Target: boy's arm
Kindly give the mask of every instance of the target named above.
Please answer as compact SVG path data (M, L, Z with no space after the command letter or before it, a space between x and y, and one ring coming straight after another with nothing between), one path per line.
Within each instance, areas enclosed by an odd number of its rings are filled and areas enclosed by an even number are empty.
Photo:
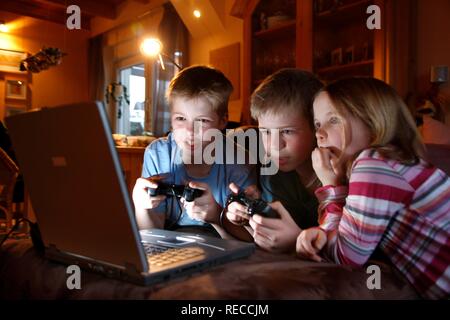
M260 198L260 193L256 186L257 178L257 167L253 165L249 166L237 167L245 170L234 170L230 176L229 191L234 193L238 193L241 190L245 189L245 193L254 198ZM254 241L253 236L253 229L249 226L248 222L241 226L232 223L227 217L227 212L228 208L224 208L221 213L219 226L222 231L219 232L223 238L236 238L243 241L252 242ZM215 227L217 231L219 229Z
M138 178L133 189L133 201L135 208L135 214L138 226L140 230L145 229L156 228L163 229L164 225L165 215L160 213L154 212L155 209L164 206L163 204L159 204L165 199L165 196L150 197L148 193L148 187L155 187L154 183L148 180L143 178Z
M254 241L252 234L253 234L253 230L249 225L239 226L232 223L227 219L225 211L221 215L221 222L219 227L215 227L216 231L220 234L222 238L227 239L237 239L243 241L250 242Z
M159 229L163 229L164 227L164 215L152 213L151 209L136 209L135 212L136 217L139 230L150 229L156 228Z
M220 204L217 203L212 194L209 188L208 184L200 182L190 182L189 185L190 187L203 190L203 195L191 202L184 202L184 207L191 219L202 221L211 224L221 237L225 239L230 239L232 238L227 231L229 226L233 231L235 226L229 221L225 223L230 225L226 227L221 220L224 216L224 211ZM248 233L247 231L243 230L243 232Z
M136 183L133 189L133 200L135 208L135 215L139 229L143 229L156 228L163 229L165 220L165 203L161 201L164 200L165 196L150 197L148 193L148 187L155 187L153 183L149 182L146 178L156 175L161 173L159 169L158 160L161 160L161 155L167 153L167 157L169 155L166 149L160 150L158 149L156 144L150 144L145 151L142 169L142 178L137 179Z

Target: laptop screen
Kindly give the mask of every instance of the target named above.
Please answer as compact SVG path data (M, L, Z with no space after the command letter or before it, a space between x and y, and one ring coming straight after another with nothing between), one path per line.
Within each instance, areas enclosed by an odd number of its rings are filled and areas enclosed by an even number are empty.
M44 243L47 247L81 256L94 257L105 262L121 266L130 265L138 271L146 271L148 267L144 252L142 248L132 206L113 140L106 113L101 102L89 102L48 108L8 117L6 121L17 157L40 228Z

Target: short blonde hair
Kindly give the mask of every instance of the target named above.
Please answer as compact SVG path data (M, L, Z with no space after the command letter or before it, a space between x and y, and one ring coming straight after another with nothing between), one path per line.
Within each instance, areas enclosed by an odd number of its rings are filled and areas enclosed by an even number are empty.
M421 158L425 159L425 149L418 131L412 116L408 108L401 98L393 88L382 81L373 78L356 77L338 80L327 85L321 91L326 92L337 112L345 119L348 113L361 120L369 129L371 136L370 147L374 147L385 157L396 160L404 164L411 165L417 163ZM349 132L348 125L344 120L344 131ZM346 134L344 134L344 146L349 144L351 141L345 141Z
M228 117L228 104L229 98L233 90L233 87L231 83L221 71L211 67L200 65L194 65L180 71L171 81L168 89L166 93L166 97L170 108L172 108L173 99L182 97L188 99L194 99L202 97L207 99L216 113L221 117Z
M283 112L298 114L308 120L311 130L313 130L313 113L312 108L314 96L323 86L319 79L308 71L292 68L284 68L265 78L263 82L257 87L251 96L251 115L256 120L261 116L268 113L275 114Z

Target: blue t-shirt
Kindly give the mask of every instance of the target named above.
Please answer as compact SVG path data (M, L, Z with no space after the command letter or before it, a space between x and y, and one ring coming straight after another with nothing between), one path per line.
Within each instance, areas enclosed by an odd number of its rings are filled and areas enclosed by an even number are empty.
M255 167L242 164L223 164L213 163L208 176L201 178L190 177L187 172L185 166L182 161L181 150L177 145L171 133L166 137L157 139L148 146L144 154L144 160L142 172L142 177L146 178L151 176L163 174L167 175L164 182L168 183L185 185L191 181L201 182L209 185L212 194L215 200L220 206L224 207L228 196L231 192L228 186L232 182L243 188L256 183L256 176ZM165 219L170 221L169 223L181 226L198 225L203 226L209 224L191 219L184 210L180 215L181 204L177 198L169 196L156 208L151 211L160 214L165 214Z

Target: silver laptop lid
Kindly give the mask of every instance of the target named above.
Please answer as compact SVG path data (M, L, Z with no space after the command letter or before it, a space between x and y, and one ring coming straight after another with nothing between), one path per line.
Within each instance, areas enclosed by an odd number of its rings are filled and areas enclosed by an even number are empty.
M6 121L17 157L32 203L39 225L44 243L48 247L73 254L97 259L114 265L135 268L137 272L148 271L148 264L142 247L130 199L112 137L108 119L103 106L100 102L90 102L54 107L8 117Z

